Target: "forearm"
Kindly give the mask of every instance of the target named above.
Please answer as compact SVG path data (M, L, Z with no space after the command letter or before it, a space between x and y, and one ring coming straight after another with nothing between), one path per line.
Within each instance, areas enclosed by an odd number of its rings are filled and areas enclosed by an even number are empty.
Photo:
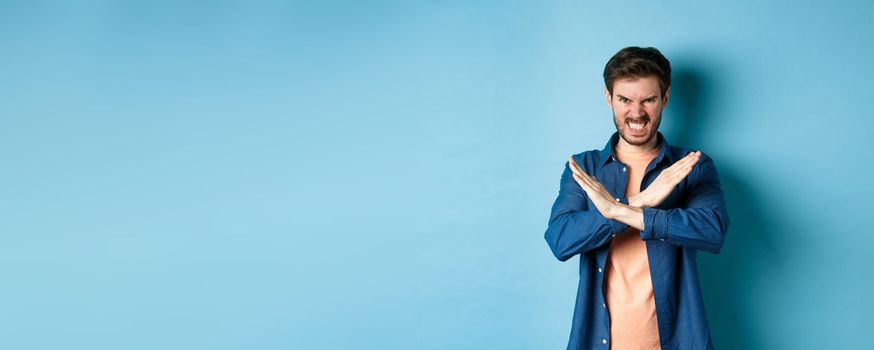
M634 228L640 231L644 231L644 222L643 209L632 204L631 198L629 198L629 204L627 205L619 203L616 204L611 215L611 219L618 221Z
M645 224L648 228L641 231L641 240L652 240L657 239L672 244L696 249L712 253L718 253L722 247L725 234L728 228L729 220L724 205L713 207L698 207L690 208L658 209L650 208L643 210Z
M561 261L566 261L575 255L595 249L608 243L612 237L624 231L626 226L614 220L609 220L595 210L582 210L584 211L567 212L552 216L544 236L550 248L557 259Z

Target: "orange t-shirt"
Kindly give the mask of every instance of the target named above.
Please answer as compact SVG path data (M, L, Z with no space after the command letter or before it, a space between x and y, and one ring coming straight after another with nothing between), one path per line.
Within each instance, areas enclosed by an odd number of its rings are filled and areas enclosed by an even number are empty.
M660 349L660 344L651 277L646 246L644 241L640 239L639 230L629 227L624 233L615 237L611 243L605 271L606 286L605 291L605 298L610 317L611 350L647 350ZM658 154L660 148L656 147L653 151L638 153L625 152L615 149L618 160L627 165L627 179L626 198L639 193L643 176L649 164Z

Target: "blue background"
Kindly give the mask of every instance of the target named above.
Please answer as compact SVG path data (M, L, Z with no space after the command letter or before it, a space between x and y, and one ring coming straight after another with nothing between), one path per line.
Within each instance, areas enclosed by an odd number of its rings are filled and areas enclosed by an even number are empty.
M727 195L732 225L720 255L699 254L700 271L714 340L720 349L872 349L872 187L870 183L874 92L874 4L862 1L725 2L437 1L187 2L163 1L1 2L0 12L0 348L11 349L561 349L567 344L577 279L577 258L561 264L551 254L542 236L568 155L602 147L614 129L603 95L602 68L611 55L626 45L657 46L674 64L674 85L661 129L672 144L704 150L716 160Z

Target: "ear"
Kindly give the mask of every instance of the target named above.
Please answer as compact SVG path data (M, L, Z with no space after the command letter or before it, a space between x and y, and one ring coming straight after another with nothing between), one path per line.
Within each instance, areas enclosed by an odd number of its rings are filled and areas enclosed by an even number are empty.
M663 99L663 108L667 107L670 94L670 86L669 86L665 93L665 95Z
M608 107L612 109L612 97L609 91L605 85L604 93L605 95L606 104L607 102Z

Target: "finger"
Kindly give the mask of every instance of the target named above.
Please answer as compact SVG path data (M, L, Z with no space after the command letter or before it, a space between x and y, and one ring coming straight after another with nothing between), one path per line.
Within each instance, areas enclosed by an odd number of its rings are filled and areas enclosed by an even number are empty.
M686 157L683 158L677 161L663 171L664 173L669 174L676 172L676 170L684 166L687 161Z
M584 191L588 194L591 190L590 186L582 177L577 174L573 174L574 177L576 181Z
M686 163L681 167L676 169L676 171L672 173L670 177L672 183L679 183L683 179L688 176L693 169L699 158L694 156L691 161Z
M572 157L569 157L569 163L572 171L576 174L584 178L585 179L590 179L591 177L574 161Z
M676 184L688 175L697 159L697 156L691 153L680 160L676 162L666 169L657 177L656 181L662 179L666 182L672 185Z
M588 192L595 191L600 184L592 177L587 175L586 173L581 171L580 173L575 174L575 177L579 179L578 181L582 182L582 185L586 187Z
M694 164L698 162L701 158L702 157L702 153L699 151L695 151L694 161L693 159L692 163Z
M570 169L574 174L578 174L580 171L578 166L571 156L568 159L568 165Z
M680 167L687 165L687 164L697 162L697 160L700 154L699 152L691 152L685 156L679 161L676 164Z
M685 167L691 165L689 164L694 164L698 161L700 153L698 152L691 152L685 156L680 160L675 163L669 168L672 173L680 170Z
M579 168L579 176L592 188L596 188L599 183L595 177L586 173L586 172Z
M683 159L683 164L680 168L680 172L684 172L688 173L700 159L700 151L695 151L697 152L692 152Z
M608 190L602 185L599 182L598 184L597 191L606 197L607 197L612 199L616 197Z
M580 177L582 177L589 187L591 189L594 191L606 192L609 193L606 189L594 176L589 176L584 174ZM612 194L607 196L612 198Z
M590 192L594 187L590 179L584 174L575 173L574 176L580 184L586 191L586 192Z
M574 169L576 172L581 174L585 174L585 173L572 157L569 157L569 163L573 171Z
M689 175L694 166L700 159L701 152L699 151L689 153L679 160L661 172L650 186L658 185L675 186L681 181Z

